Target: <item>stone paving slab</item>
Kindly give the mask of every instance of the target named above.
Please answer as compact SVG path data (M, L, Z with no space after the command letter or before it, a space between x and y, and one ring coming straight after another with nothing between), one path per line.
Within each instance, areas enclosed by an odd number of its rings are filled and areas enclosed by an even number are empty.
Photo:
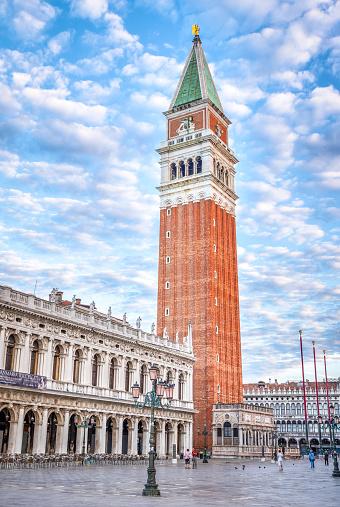
M211 506L216 505L273 507L282 506L298 507L327 505L327 507L338 507L340 503L340 478L332 478L332 462L327 468L322 461L317 460L315 469L311 469L308 460L284 461L284 472L279 472L277 465L256 460L237 460L211 459L207 465L199 461L197 470L185 470L183 461L179 461L176 465L169 464L157 466L157 479L162 496L158 498L141 497L147 475L146 466L93 465L84 467L12 470L0 470L0 506L69 507L76 505L108 506L177 507L188 504Z

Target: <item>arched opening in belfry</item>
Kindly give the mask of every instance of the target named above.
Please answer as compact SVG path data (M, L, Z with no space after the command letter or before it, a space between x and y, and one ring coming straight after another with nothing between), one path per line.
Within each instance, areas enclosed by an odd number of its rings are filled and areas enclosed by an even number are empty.
M176 164L174 163L172 163L170 167L171 167L171 180L173 180L177 178L177 171Z
M200 156L196 158L197 169L197 173L201 173L202 171L202 160Z
M194 164L192 159L190 159L192 158L188 159L188 174L189 176L194 174Z
M185 165L184 161L180 161L179 163L179 167L180 177L185 177Z

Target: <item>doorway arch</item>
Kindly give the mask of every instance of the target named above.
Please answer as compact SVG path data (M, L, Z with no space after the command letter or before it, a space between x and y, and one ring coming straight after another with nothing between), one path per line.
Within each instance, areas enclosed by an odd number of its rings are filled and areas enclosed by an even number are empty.
M33 411L29 410L26 414L24 420L23 434L22 441L22 448L21 453L24 454L33 452L34 437L35 427L35 416Z
M123 424L122 444L122 454L127 454L128 452L128 443L129 437L128 439L129 433L129 424L127 419L124 419Z
M75 423L75 420L76 414L73 414L70 418L68 436L68 440L67 451L70 453L76 453L77 447L77 433L78 429Z
M58 422L56 414L53 412L49 415L47 426L46 447L46 453L51 454L55 453L56 451L56 442L57 432Z
M7 408L5 408L0 411L0 454L4 454L7 453L9 436L10 428L10 414Z

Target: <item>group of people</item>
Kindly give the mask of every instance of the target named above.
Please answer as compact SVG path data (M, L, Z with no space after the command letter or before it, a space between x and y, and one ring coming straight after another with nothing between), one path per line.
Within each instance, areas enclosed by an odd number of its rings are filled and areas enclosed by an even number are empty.
M186 450L185 455L185 468L191 469L190 468L190 454L192 458L192 467L193 469L197 469L197 452L194 447L191 453L190 453L189 449Z
M277 456L279 471L283 471L283 454L281 449L279 449ZM311 468L315 468L315 455L312 449L311 449L309 453L309 459L311 466ZM329 465L328 458L330 457L327 449L324 453L324 457L325 465ZM332 451L332 457L334 452L335 451Z

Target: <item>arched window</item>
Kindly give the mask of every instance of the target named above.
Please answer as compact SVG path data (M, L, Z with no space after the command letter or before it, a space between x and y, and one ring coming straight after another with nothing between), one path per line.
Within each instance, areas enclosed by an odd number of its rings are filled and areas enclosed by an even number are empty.
M37 373L38 364L38 360L39 344L37 340L36 339L33 343L33 345L31 353L31 358L30 373L36 375Z
M192 159L190 159L192 158L188 159L188 174L189 176L194 174L194 165Z
M296 410L295 403L292 403L291 407L292 415L293 416L297 415L296 414Z
M145 364L141 366L140 373L140 393L143 394L146 390L146 385L147 372L147 368Z
M14 357L15 343L15 339L13 335L10 335L8 342L6 353L5 366L5 370L13 370L14 366Z
M170 167L171 167L171 180L173 180L177 178L177 171L176 164L174 163L172 163Z
M202 171L202 161L201 157L197 157L196 160L197 173L201 173Z
M293 420L292 423L292 429L293 433L296 433L297 429L296 425L296 421Z
M307 415L312 415L312 407L311 403L308 403L307 406Z
M231 426L230 422L225 422L224 425L224 437L231 437Z
M336 415L339 415L339 405L340 404L336 403L334 405L334 411Z
M290 434L291 430L291 421L287 421L287 432L289 432Z
M277 402L276 407L276 415L279 416L280 416L280 406Z
M286 422L284 421L282 421L282 432L286 432Z
M53 380L59 380L60 362L60 347L57 345L55 348L54 356L53 361L53 377L52 375Z
M99 359L97 354L95 354L92 360L92 386L97 386L98 384L98 365Z
M291 414L291 410L290 410L291 408L289 402L286 406L286 412L287 416L290 416Z
M79 378L79 374L80 358L80 354L79 350L76 350L74 356L73 375L73 382L75 383L79 383L80 379Z
M285 406L283 402L281 405L281 415L284 416L285 414Z
M179 164L179 172L180 177L185 177L185 165L184 161L180 161Z
M126 364L125 371L125 390L127 393L130 389L130 379L132 368L131 369L131 365L129 362Z
M317 412L317 404L315 403L313 403L313 415L316 415L314 416L318 415Z
M172 382L172 374L170 370L167 372L166 379L169 384L173 383Z
M183 374L180 374L179 377L178 394L178 398L179 400L183 400L184 394L184 378Z
M278 433L279 432L281 431L281 422L279 421L277 421L276 425Z
M297 403L297 415L301 415L301 404L299 403Z
M223 167L222 170L220 164L218 167L218 177L221 181L223 174Z
M302 432L302 423L303 422L299 421L297 423L297 428L298 432Z
M114 389L115 387L115 361L113 357L110 362L109 379L109 387L110 389Z
M228 186L229 186L229 174L226 170L225 172L225 185Z

